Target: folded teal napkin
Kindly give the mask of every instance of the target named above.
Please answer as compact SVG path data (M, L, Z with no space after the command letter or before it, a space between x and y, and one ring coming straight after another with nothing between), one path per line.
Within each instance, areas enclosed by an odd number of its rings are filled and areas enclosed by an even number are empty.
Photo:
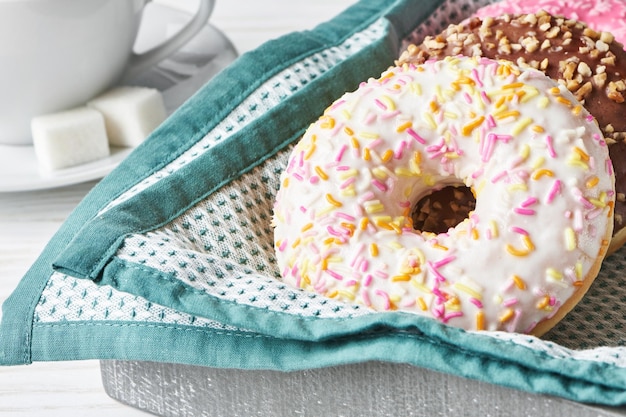
M267 43L242 57L204 86L85 198L60 229L4 305L0 334L0 363L8 366L36 361L91 359L144 360L246 369L297 370L375 360L401 362L534 392L561 396L573 400L611 405L626 405L626 381L624 249L606 260L600 275L584 301L543 339L517 334L468 332L402 312L376 313L290 288L278 281L270 222L279 177L292 145L333 100L389 67L407 39L415 40L471 13L481 2L454 0L362 0L344 13L310 31L295 33Z

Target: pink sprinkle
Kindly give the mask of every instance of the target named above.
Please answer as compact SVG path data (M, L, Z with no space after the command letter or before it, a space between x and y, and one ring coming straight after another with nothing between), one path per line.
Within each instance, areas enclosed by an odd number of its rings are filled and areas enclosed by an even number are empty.
M387 110L387 106L378 99L375 99L374 101L377 106L383 110Z
M434 274L438 282L445 282L446 280L446 278L438 271L436 266L430 260L429 262L428 260L427 265L432 273Z
M594 205L587 199L581 195L579 198L579 202L583 204L583 205L586 209L590 209L594 208Z
M347 171L351 169L350 166L346 165L341 165L343 166L337 166L336 169L338 171Z
M311 184L315 184L319 182L319 177L317 176L312 176L309 180L309 181Z
M395 159L401 159L405 148L407 147L407 143L405 141L401 141L399 144L394 156Z
M307 208L303 206L300 206L300 210L302 213L306 213L307 212Z
M384 302L385 303L383 308L386 310L390 310L391 306L390 298L388 294L385 291L378 289L375 292L375 294L382 298L383 298Z
M395 110L397 111L389 112L385 113L380 116L382 120L389 119L398 115L401 113L399 110Z
M535 204L539 201L534 197L528 197L525 201L521 203L521 207L527 207Z
M552 202L557 194L560 193L561 185L561 181L557 179L558 180L555 180L551 189L550 190L546 199L546 201L549 205Z
M334 109L344 104L345 102L345 100L340 100L336 102L331 108L332 109Z
M384 279L386 279L388 278L388 274L380 270L376 270L378 271L375 271L375 274L380 277Z
M504 170L494 176L491 180L491 182L495 184L497 182L506 176L508 176L508 171L506 170Z
M352 286L357 284L357 281L355 280L350 280L345 283L345 284L347 287Z
M343 280L343 276L331 270L327 269L326 268L325 272L332 276L334 278L338 280Z
M449 263L455 260L456 258L456 256L452 255L447 257L433 263L433 265L435 268L439 268L444 266Z
M573 229L577 232L581 232L583 229L583 218L582 211L578 209L574 211L573 225Z
M496 124L495 120L491 114L490 113L487 117L487 126L488 128L492 128L496 126Z
M369 268L369 261L366 259L362 259L362 260L360 264L360 268L361 272L365 273Z
M335 161L339 162L340 161L342 160L344 154L348 147L345 143L340 149L335 159Z
M613 175L613 168L612 163L609 157L608 159L607 157L606 162L606 170L609 175Z
M476 171L471 175L473 179L475 179L482 175L484 170L485 169L481 167L480 169Z
M411 207L411 202L407 200L408 201L399 202L398 205L403 208Z
M510 298L512 299L505 300L503 301L503 305L507 307L509 307L518 303L518 299L516 298Z
M513 226L510 229L512 232L520 234L526 236L530 235L529 234L525 229L519 227Z
M491 104L491 101L484 90L480 92L481 99L483 100L484 104Z
M361 196L358 201L359 203L363 203L367 201L372 200L375 196L373 192L372 191L368 191Z
M371 113L370 113L365 117L364 124L369 125L374 122L377 116L375 114Z
M349 221L355 221L355 217L343 212L335 212L335 216Z
M298 270L298 266L296 263L296 266L295 264L291 270L291 275L295 277L297 276L298 272L299 268Z
M285 250L287 246L288 242L288 239L287 239L283 240L283 241L279 247L279 249L281 252Z
M384 192L387 191L387 186L376 179L374 179L370 182L380 190Z
M483 87L483 84L476 69L474 67L471 71L471 78L476 82L479 87ZM484 92L484 91L485 90L481 91Z
M468 93L466 92L464 92L463 95L464 98L467 103L470 104L472 103L472 99Z
M483 305L481 301L475 298L472 297L468 300L477 307L479 308L483 308Z
M373 279L372 275L371 274L367 274L363 282L363 284L365 287L369 287L370 286Z
M426 143L425 139L424 139L412 129L411 128L407 128L409 129L406 129L406 132L418 142L421 144L425 144Z
M340 185L340 189L342 189L342 190L346 188L352 184L356 181L356 178L354 177L350 177L344 182Z
M533 215L536 213L535 210L524 208L516 208L515 207L514 212L521 215Z
M367 290L363 290L362 292L361 290L361 296L365 305L369 307L371 306L371 302Z
M338 237L341 237L341 235L338 231L334 230L334 229L331 225L327 226L327 230L330 235Z
M459 311L457 312L453 312L446 315L442 318L443 322L446 323L450 320L454 318L463 316L463 313Z
M553 141L552 137L548 135L547 137L546 135L546 142L548 150L548 152L551 158L555 158L557 156L555 151L553 147Z

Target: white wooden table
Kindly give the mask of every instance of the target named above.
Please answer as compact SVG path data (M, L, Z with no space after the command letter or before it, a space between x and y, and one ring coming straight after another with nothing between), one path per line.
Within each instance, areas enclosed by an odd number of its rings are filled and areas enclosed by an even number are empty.
M99 362L94 360L56 363L36 363L28 366L0 367L0 415L49 416L139 416L145 413L119 403L105 395L101 382ZM0 193L0 303L6 299L16 286L23 275L68 215L94 185L94 181L55 189L39 191ZM277 0L218 0L210 21L227 35L240 53L253 49L265 41L295 30L310 29L318 23L328 20L350 5L355 0L331 0L301 1ZM166 0L169 4L189 10L193 10L195 0Z

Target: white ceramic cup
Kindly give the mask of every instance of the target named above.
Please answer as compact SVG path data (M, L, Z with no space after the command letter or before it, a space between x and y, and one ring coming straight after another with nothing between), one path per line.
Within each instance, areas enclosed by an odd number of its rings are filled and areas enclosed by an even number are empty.
M33 117L79 106L127 77L131 77L163 59L182 45L200 30L208 20L213 8L214 0L200 0L197 13L186 27L164 43L145 53L138 55L133 52L133 45L138 32L143 8L148 0L0 0L0 144L11 145L31 145L30 121Z

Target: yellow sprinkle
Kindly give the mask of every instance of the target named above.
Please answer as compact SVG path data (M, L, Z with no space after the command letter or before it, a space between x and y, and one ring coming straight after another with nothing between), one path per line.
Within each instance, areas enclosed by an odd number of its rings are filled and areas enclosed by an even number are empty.
M555 96L560 94L560 89L557 87L552 87L549 91L552 95L556 95Z
M469 122L469 123L462 127L462 135L467 136L471 135L472 131L479 126L484 122L485 118L484 116L481 116L477 118Z
M340 293L339 292L338 290L334 290L330 292L325 295L329 298L333 298L338 297L336 296Z
M397 127L396 132L400 133L405 131L407 129L412 127L412 122L410 121L408 121L404 123Z
M548 307L550 301L550 297L547 295L546 295L537 303L536 307L541 310L546 308L547 307Z
M321 128L326 129L330 129L334 128L335 124L335 119L329 116L323 116L321 119L323 120L320 125Z
M323 170L320 166L316 166L314 170L322 180L328 180L329 177L328 176Z
M476 330L485 330L485 323L484 312L481 310L476 313Z
M361 230L365 230L367 227L369 223L369 219L365 217L363 218L362 218L359 224L359 229Z
M383 162L387 162L393 157L394 153L391 149L389 149L385 151L381 157L381 158Z
M307 152L304 156L304 159L307 160L312 156L316 149L316 147L315 143L312 143Z
M417 300L417 302L419 306L422 311L426 311L427 309L428 308L426 303L422 297L418 297Z
M357 193L355 187L352 185L350 185L350 186L340 191L340 195L342 196L349 197L355 197Z
M430 111L434 113L438 111L439 107L439 106L436 101L432 101L429 103L429 107Z
M549 100L548 98L544 96L545 97L541 97L537 103L538 108L543 109L547 108L549 104Z
M363 151L363 159L366 161L370 161L371 159L370 149L366 147L365 147Z
M513 128L511 132L513 135L517 135L522 132L525 128L531 124L533 120L529 117L525 117L520 120Z
M535 247L529 236L523 236L522 239L526 248L530 251L534 250L535 248Z
M502 86L502 89L514 89L519 88L524 86L524 83L520 82L514 82L516 83L512 83Z
M603 208L607 206L607 204L603 201L599 199L589 199L589 202L592 203L595 207L599 208Z
M515 313L514 312L512 309L507 309L499 318L500 323L505 323L514 317Z
M351 118L351 114L347 109L343 109L342 112L343 117L347 120L350 120Z
M473 241L474 240L478 240L479 238L479 231L478 233L477 229L472 229L472 233L471 233Z
M283 181L282 187L283 186L284 188L288 187L289 183L289 177L286 177Z
M364 139L371 139L373 140L379 138L379 136L377 133L367 132L361 132L357 135Z
M338 176L340 179L345 180L355 176L358 175L358 171L357 170L353 168L346 171L342 171Z
M338 294L344 298L349 300L352 301L356 298L355 297L354 293L347 291L343 290L339 290L338 293Z
M523 257L529 255L531 251L527 249L518 249L513 246L507 243L506 248L507 252L508 252L512 255L518 257Z
M370 254L373 258L374 257L378 256L379 252L379 251L378 247L376 243L371 243L369 249Z
M522 192L528 191L528 188L526 184L524 183L519 183L515 184L512 184L506 187L509 192L520 191L524 191Z
M556 101L568 107L571 107L572 103L568 100L561 96L557 96L559 97L556 97Z
M420 174L419 173L403 167L399 167L395 168L394 173L399 176L403 176L408 177L417 176Z
M355 137L351 137L351 141L352 147L357 149L360 148L360 144L357 138Z
M457 281L454 285L454 287L460 291L468 294L474 298L478 300L482 300L482 295L481 293L466 285L462 283Z
M441 250L448 251L449 249L448 247L441 245L437 243L436 242L433 246L433 247Z
M506 100L506 96L502 96L496 101L495 106L497 109L501 107L505 104Z
M373 214L381 212L385 209L384 205L377 200L376 201L375 199L376 203L372 202L371 203L369 202L365 204L365 211L369 214Z
M498 227L497 223L493 220L490 221L490 226L491 234L492 238L497 238L498 236Z
M520 115L519 111L515 110L502 109L504 110L495 113L494 116L497 120L501 120L510 117L516 118Z
M528 144L524 144L520 149L520 156L525 160L529 157L530 153L530 147Z
M520 101L521 103L525 103L529 101L531 99L539 95L539 90L533 87L527 86L527 87L524 91L525 94L523 96L520 96Z
M556 280L561 280L563 279L563 275L560 272L553 268L547 268L546 271L546 275Z
M572 251L576 249L577 245L576 235L574 230L569 227L565 229L565 244L566 248L568 251Z
M517 275L513 275L512 278L514 283L517 288L521 290L525 290L526 288L526 284L524 280L520 277Z
M334 199L332 195L330 194L326 194L326 200L332 205L336 207L342 207L343 205L342 203Z
M437 126L431 114L427 112L424 112L422 115L423 120L427 123L432 130L436 130Z
M415 82L409 84L409 88L411 92L417 95L421 95L422 93L421 85L419 83Z
M541 167L545 162L545 158L542 156L541 156L537 158L536 159L531 166L532 169L535 170Z
M383 167L376 167L371 170L375 177L382 180L386 179L388 176L388 172L390 172L386 169L383 169Z
M579 115L580 114L582 110L582 106L581 105L577 105L572 109L572 113L575 115Z
M301 239L298 237L291 246L293 247L291 248L295 248L300 245Z
M542 126L538 125L533 125L532 128L533 131L537 133L541 133L545 132L545 130Z
M302 227L301 232L304 232L312 228L313 227L313 223L310 223L306 224L306 225Z
M571 158L566 161L568 165L573 166L580 168L584 170L588 170L590 168L589 167L586 163L579 159L575 158Z
M410 276L405 274L406 275L401 275L393 276L391 279L392 282L406 282L410 281L411 277Z
M345 133L349 136L353 136L354 135L354 131L350 128L346 126L347 127L343 127L345 128L343 129Z
M574 147L574 152L579 156L581 160L586 162L589 161L590 158L588 154L583 150L578 147Z
M592 188L596 186L598 183L599 182L599 178L596 176L591 177L586 183L586 187L588 188Z
M388 110L392 111L396 110L396 106L392 99L390 97L386 96L381 96L380 99L383 103L387 106Z
M537 180L544 176L553 177L554 175L553 171L546 169L539 169L533 173L531 177L533 180Z

